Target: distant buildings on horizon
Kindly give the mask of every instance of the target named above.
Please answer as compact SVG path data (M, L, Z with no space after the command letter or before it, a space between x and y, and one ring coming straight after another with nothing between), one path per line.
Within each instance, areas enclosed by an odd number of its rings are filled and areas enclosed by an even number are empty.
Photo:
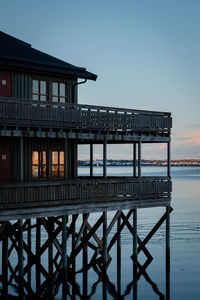
M171 166L200 166L200 159L181 159L179 160L171 160ZM107 160L107 166L132 166L133 164L133 160ZM165 160L141 160L141 165L146 166L165 166L167 165L167 161ZM78 165L81 166L89 166L90 164L90 160L78 160ZM94 160L93 162L93 166L103 166L103 160Z

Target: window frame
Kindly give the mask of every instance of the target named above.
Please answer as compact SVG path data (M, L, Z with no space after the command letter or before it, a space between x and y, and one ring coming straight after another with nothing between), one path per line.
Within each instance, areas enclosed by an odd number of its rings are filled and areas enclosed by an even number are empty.
M52 150L51 153L51 179L64 179L64 168L65 162L64 160L65 154L63 150ZM53 152L57 152L58 154L58 163L54 164L56 163L53 163ZM53 176L53 167L56 166L58 167L57 176ZM63 154L63 163L60 163L60 159L61 155L60 156L61 151ZM60 167L63 167L63 171L60 170ZM60 176L60 173L63 172L63 176Z
M52 80L52 102L55 103L59 103L63 104L68 103L68 84L65 82L57 80ZM64 84L65 86L65 96L60 95L60 84ZM53 90L53 84L56 83L58 84L58 95L54 95ZM59 100L57 101L53 101L53 98L57 98ZM65 102L61 102L60 99L63 99L61 98L65 99Z
M34 101L38 101L45 102L49 100L48 85L48 80L44 79L32 78L32 100ZM46 82L46 94L40 93L41 82ZM34 93L33 88L33 81L38 81L38 93ZM34 99L34 95L38 96L38 99L36 100ZM44 97L45 95L46 99L47 100L42 100L41 97Z
M32 180L47 180L48 178L48 151L46 150L32 150L32 154L31 167L31 172ZM38 152L38 164L33 164L33 152ZM34 177L33 174L33 167L38 167L38 177ZM46 163L43 163L43 152L47 153L46 154ZM43 167L46 167L46 176L44 176L43 169Z

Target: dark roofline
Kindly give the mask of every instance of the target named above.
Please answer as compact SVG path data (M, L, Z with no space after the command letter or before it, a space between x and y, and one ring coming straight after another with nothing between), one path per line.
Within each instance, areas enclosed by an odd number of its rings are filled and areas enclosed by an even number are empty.
M31 47L31 45L23 41L11 36L4 33L0 31L0 40L3 39L4 43L2 43L4 48L2 50L0 47L0 65L10 67L20 68L28 70L36 70L53 73L61 74L71 76L78 78L86 79L95 80L97 79L97 75L87 71L86 68L77 67L64 61L38 50ZM9 46L12 45L12 47Z
M13 39L14 40L18 43L20 43L26 46L31 47L31 44L28 43L22 40L12 36L2 31L0 31L0 34L5 36L7 38Z

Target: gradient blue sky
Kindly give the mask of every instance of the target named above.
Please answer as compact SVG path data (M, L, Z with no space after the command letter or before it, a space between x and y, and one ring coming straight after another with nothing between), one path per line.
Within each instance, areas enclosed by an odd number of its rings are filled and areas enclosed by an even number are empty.
M76 65L85 67L90 71L98 75L97 82L89 82L79 88L79 102L82 103L114 106L141 109L167 111L172 112L173 119L172 158L179 158L200 157L200 20L200 0L194 0L128 0L120 1L106 0L97 1L93 0L77 1L60 0L56 1L46 0L39 1L17 0L1 1L0 20L1 26L0 30L30 43L33 47ZM147 145L143 148L144 158L165 158L166 151L160 144L152 153ZM110 157L116 158L120 149L116 147L110 150ZM126 147L119 152L127 153L127 157L131 157L131 149Z

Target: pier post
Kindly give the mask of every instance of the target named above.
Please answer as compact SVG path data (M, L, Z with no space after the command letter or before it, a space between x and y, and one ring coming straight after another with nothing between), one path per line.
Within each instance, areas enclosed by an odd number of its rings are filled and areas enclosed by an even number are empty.
M90 143L90 177L93 177L93 143Z
M103 247L102 251L103 265L103 296L103 300L107 300L107 280L106 276L107 260L107 213L105 210L103 213L104 218L103 221Z
M24 282L23 275L24 277L23 260L23 221L21 218L18 223L18 256L19 274L19 297L20 299L24 299L24 293L23 289L24 287Z
M138 177L141 178L141 138L138 143Z
M82 259L83 269L83 298L86 299L87 299L88 289L88 283L87 279L88 275L87 267L88 261L88 243L86 242L83 247L83 255ZM83 232L83 241L85 241L87 234L87 228L85 225ZM83 223L87 220L88 216L88 214L83 214Z
M137 209L134 209L133 212L133 299L136 300L137 298L137 254L138 256L137 249Z
M107 177L107 141L105 138L103 146L103 176L105 180Z
M31 219L28 219L27 222L27 241L28 249L31 250L31 244L32 246L31 239ZM27 276L28 285L31 286L31 268L29 268ZM29 252L28 254L27 261L29 265L31 262L31 256Z
M76 273L75 275L76 267L76 257L75 254L72 260L72 279L71 277L72 281L72 299L75 300L76 298L76 283L75 285L76 279ZM72 254L75 250L76 242L76 225L77 215L73 215L72 218Z
M136 143L134 143L133 146L133 177L136 177Z
M170 298L170 206L166 206L166 299L169 300Z
M40 287L41 275L40 271L39 266L41 262L40 250L41 242L41 222L40 218L37 218L36 221L36 255L37 259L36 270L36 293L39 294Z
M54 217L49 217L48 220L48 238L49 242L48 251L48 268L49 278L48 287L49 287L48 291L48 295L50 299L52 298L52 294L53 280L53 240L51 240L51 236L54 232Z
M62 300L66 300L67 298L67 234L66 230L67 220L68 216L64 215L62 218L62 262L63 274L62 291Z

